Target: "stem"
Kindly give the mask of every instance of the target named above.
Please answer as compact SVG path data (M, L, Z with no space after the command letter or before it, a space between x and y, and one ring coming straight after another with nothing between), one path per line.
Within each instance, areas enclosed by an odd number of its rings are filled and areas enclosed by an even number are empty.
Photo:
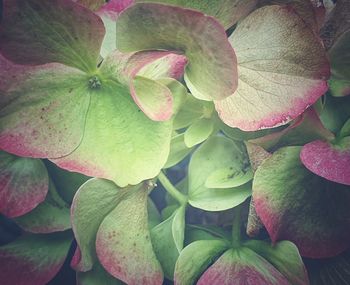
M188 199L187 200L187 196L186 196L176 189L163 172L160 172L159 176L158 174L158 179L163 186L170 195L175 199L182 205L186 204Z
M235 247L239 247L241 242L241 210L242 208L240 204L239 206L235 207L234 210L234 217L232 227L232 246Z

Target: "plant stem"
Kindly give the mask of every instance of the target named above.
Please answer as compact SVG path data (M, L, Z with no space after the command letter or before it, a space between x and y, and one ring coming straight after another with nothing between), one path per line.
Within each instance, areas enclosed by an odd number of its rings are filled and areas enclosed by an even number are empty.
M240 204L239 206L235 207L234 210L234 215L232 227L232 246L235 247L239 247L241 242L241 210L242 208Z
M159 176L158 174L158 179L163 186L170 195L175 199L182 205L184 205L186 204L188 200L186 195L182 194L181 192L177 190L169 180L166 175L162 172L160 172Z

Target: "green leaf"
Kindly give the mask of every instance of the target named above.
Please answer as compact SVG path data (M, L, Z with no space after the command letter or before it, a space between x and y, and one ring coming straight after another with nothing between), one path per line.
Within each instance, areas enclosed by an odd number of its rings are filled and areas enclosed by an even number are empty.
M45 235L25 235L6 245L0 247L0 256L1 270L0 272L1 284L6 285L22 284L31 285L45 285L55 276L62 266L65 260L72 241L71 233L67 232Z
M268 261L281 273L289 280L290 284L297 285L309 285L308 276L302 260L299 254L298 249L294 244L288 241L282 241L272 245L268 242L256 240L250 240L246 242L245 241L244 246L249 248L264 258Z
M174 281L176 285L191 285L195 283L198 278L213 261L219 256L227 249L229 245L225 241L219 240L200 240L192 243L184 248L181 252L175 267L174 277Z
M192 147L204 141L211 135L214 130L214 124L213 120L204 118L203 118L196 121L185 131L184 136L184 141L187 147Z
M212 16L219 20L220 23L227 29L234 25L238 20L245 17L255 6L257 2L256 0L219 0L215 1L207 0L156 0L158 1L150 0L138 0L135 2L156 2L173 5L196 10L203 12L204 14Z
M139 110L137 106L131 98L128 90L115 81L106 81L100 89L96 90L91 98L90 108L87 115L84 138L78 148L71 154L62 158L51 160L61 167L69 170L83 173L89 176L96 176L106 178L112 180L122 187L131 184L135 185L144 180L155 177L164 165L168 157L172 127L172 121L162 122L155 122L149 119Z
M48 161L45 161L45 164L48 170L51 179L52 179L53 183L56 187L58 193L66 203L71 204L74 196L77 191L81 185L91 178L79 173L66 171L58 167L54 164Z
M145 77L140 76L136 76L133 81L131 89L131 93L135 102L146 115L151 119L155 121L164 121L169 120L173 113L173 98L170 90L164 85L158 82Z
M247 159L240 145L227 138L217 136L210 138L198 148L192 156L189 166L189 202L192 206L211 211L219 211L229 209L245 201L251 194L251 186L247 184L239 187L227 189L221 189L207 188L205 185L208 176L222 168L245 169L246 167Z
M140 284L151 285L162 284L163 280L163 275L161 267L155 255L153 250L148 227L147 210L147 205L148 189L141 185L129 193L103 220L98 230L96 238L96 249L97 255L102 265L110 274L128 284Z
M97 68L100 47L105 33L103 23L100 18L88 9L69 0L56 0L52 1L30 0L4 0L4 12L2 24L0 30L0 47L1 53L15 63L24 64L35 65L53 62L57 62L80 69L87 72L94 72Z
M185 207L183 206L174 211L172 215L164 221L155 227L151 231L151 236L153 247L159 261L163 268L164 274L170 281L173 277L174 273L175 264L181 251L183 247L184 240L185 222Z
M3 150L22 156L39 157L39 158L48 157L52 158L66 155L70 153L78 146L82 139L85 125L85 120L90 104L91 91L88 86L88 76L79 70L55 63L43 66L39 69L30 67L24 70L19 81L15 79L12 87L5 93L11 100L0 109L0 145Z
M195 99L193 96L189 95L190 96L187 96L186 100L181 107L181 108L177 114L174 119L174 129L177 130L187 127L194 123L196 121L203 117L210 117L213 111L213 104L208 102Z
M226 167L228 168L223 168L216 171L215 171L209 175L204 185L208 188L228 188L237 187L242 185L250 181L253 177L253 173L251 169L246 170L236 169L232 169L232 167Z
M350 47L350 31L347 31L337 40L329 52L330 58L332 75L330 81L329 80L331 94L338 97L341 96L345 96L350 94L350 73L348 67L350 63L350 57L348 51Z
M124 11L117 19L117 47L120 51L125 52L162 49L169 50L175 50L185 54L189 61L185 71L185 81L192 94L199 99L209 100L225 98L233 93L237 86L237 79L236 60L234 52L227 39L224 29L216 20L201 13L193 10L153 3L137 3ZM179 35L174 38L174 34ZM216 52L220 49L220 53Z
M234 280L236 285L255 284L284 285L290 285L287 279L273 266L267 261L253 251L247 248L240 248L238 249L232 249L227 251L210 267L206 270L197 283L199 285L204 285L209 284L214 285L229 284Z
M345 123L341 129L339 133L339 137L342 138L349 136L350 136L350 117Z
M155 204L152 200L151 198L148 198L147 210L148 212L148 219L149 229L152 229L154 226L158 225L161 221L161 216Z
M237 55L239 74L239 82L237 92L223 100L215 101L215 105L220 117L227 125L247 131L253 131L283 125L294 119L326 92L328 88L326 80L330 74L329 63L323 45L320 40L301 18L290 7L273 5L260 8L256 10L239 23L237 27L229 39Z
M69 206L59 195L54 184L50 180L49 189L45 200L41 203L34 209L30 212L22 216L15 219L15 221L20 227L26 231L34 233L48 233L66 230L71 228L70 214L70 210Z
M124 196L128 189L123 190L118 188L113 182L106 180L94 178L83 184L76 194L74 198L71 210L71 214L72 226L76 240L81 252L81 259L76 268L81 271L86 271L91 270L96 259L95 244L96 234L100 225L107 214L114 209Z
M45 199L49 186L49 180L47 171L42 161L38 159L24 158L15 156L6 152L0 151L0 212L8 217L17 217L29 212Z
M187 147L184 141L184 134L177 134L172 138L170 146L170 153L167 162L164 167L165 168L169 168L175 165L181 161L187 156L190 154L193 149L194 148L191 148Z
M126 284L121 281L117 279L112 276L107 272L104 269L97 261L93 266L92 270L85 272L77 272L77 285L121 285Z
M253 184L253 197L257 213L265 226L273 242L280 240L289 240L296 244L302 256L316 258L321 258L333 256L348 248L349 244L350 232L348 231L350 218L349 204L350 200L350 192L348 186L330 182L308 171L302 164L299 158L301 147L286 147L280 149L262 163L255 173Z

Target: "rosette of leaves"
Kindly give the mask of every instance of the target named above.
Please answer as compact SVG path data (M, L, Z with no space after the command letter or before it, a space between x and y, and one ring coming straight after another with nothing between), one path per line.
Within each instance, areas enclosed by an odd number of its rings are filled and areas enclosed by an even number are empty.
M321 258L337 255L349 248L349 219L348 202L349 128L346 98L319 98L327 91L331 59L332 77L330 81L332 95L346 95L346 38L347 33L339 26L332 38L335 43L327 54L318 33L325 20L326 10L315 1L258 1L194 1L178 0L142 1L60 0L5 0L3 20L0 27L0 148L8 153L0 154L1 209L26 231L32 233L0 248L0 258L11 261L4 272L10 276L9 284L24 282L34 269L34 284L46 284L61 267L71 242L66 204L72 201L71 220L77 246L71 265L77 270L77 284L162 284L166 278L180 284L309 284L298 250L303 257ZM240 210L247 210L246 200L252 195L251 210L260 228L265 227L273 243L240 237L241 225ZM162 206L154 204L148 197L157 178L170 196ZM186 167L189 160L187 176L175 188L161 169L166 167L168 176L178 163ZM38 158L45 158L62 168L95 177L83 184L73 198L73 193L88 177L79 177L66 184L65 173L46 161L47 169ZM225 217L235 207L232 239L222 230L204 225L216 219L218 225L232 225ZM21 276L13 274L14 262L18 263L24 272ZM248 233L255 230L250 215L248 219ZM203 225L186 225L191 218ZM74 184L74 191L64 191ZM157 207L163 211L161 219Z

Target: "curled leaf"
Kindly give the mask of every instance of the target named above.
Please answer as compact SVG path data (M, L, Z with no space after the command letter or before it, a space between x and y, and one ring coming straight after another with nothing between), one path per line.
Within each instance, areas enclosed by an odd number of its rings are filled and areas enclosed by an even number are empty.
M197 98L206 100L221 99L231 95L235 90L237 86L237 81L236 58L233 50L227 40L224 28L213 18L196 11L173 6L151 3L137 3L124 11L117 19L117 48L124 52L158 49L173 50L178 51L185 54L188 59L188 64L185 70L185 81L192 94Z

